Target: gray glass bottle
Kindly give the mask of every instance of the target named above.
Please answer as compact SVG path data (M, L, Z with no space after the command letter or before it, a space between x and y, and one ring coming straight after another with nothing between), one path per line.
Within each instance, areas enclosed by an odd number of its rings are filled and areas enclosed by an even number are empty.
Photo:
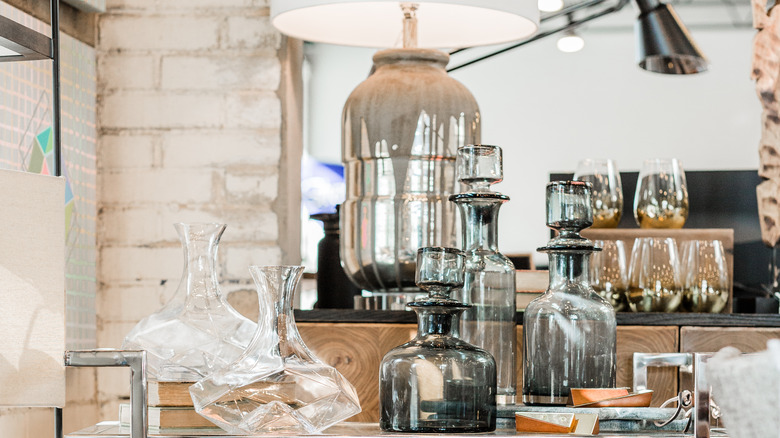
M491 191L489 186L503 180L501 147L486 145L469 145L458 149L457 166L459 181L468 186L467 192L449 197L458 206L462 222L463 239L461 244L466 255L465 274L462 301L472 306L463 313L460 326L462 339L488 351L494 356L497 364L497 404L514 404L516 399L516 309L515 268L511 261L498 251L498 215L501 205L510 199L505 195Z
M384 431L449 433L456 432L486 432L496 430L496 368L494 358L487 352L457 338L458 316L467 306L449 298L450 290L463 285L463 252L454 248L427 247L418 249L417 266L417 286L429 292L429 297L408 304L418 315L418 334L412 341L395 348L386 354L380 366L380 426Z
M580 230L591 225L593 221L589 183L577 181L552 182L547 185L547 225L560 233L545 246L538 250L549 254L549 287L543 295L530 303L524 313L523 331L524 371L523 403L537 405L566 405L572 388L608 388L616 386L616 322L614 308L594 291L589 283L589 265L591 252L601 250L579 234Z

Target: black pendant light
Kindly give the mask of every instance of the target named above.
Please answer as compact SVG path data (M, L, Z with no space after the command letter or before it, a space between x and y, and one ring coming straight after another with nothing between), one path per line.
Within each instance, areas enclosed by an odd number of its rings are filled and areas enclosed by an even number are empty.
M656 0L636 0L639 8L640 14L635 25L635 33L637 40L637 62L640 67L651 72L670 74L688 74L699 73L707 70L708 62L691 37L688 31L671 6Z

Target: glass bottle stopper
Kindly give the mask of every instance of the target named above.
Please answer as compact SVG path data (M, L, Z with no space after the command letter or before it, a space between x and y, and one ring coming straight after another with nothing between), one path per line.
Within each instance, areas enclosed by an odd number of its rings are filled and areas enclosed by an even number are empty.
M456 161L457 173L459 181L469 186L469 191L480 192L490 192L490 185L503 181L502 157L502 151L500 147L491 145L466 145L458 148Z
M580 235L582 229L589 227L593 224L593 213L591 201L591 184L583 181L555 181L547 184L546 199L546 222L547 226L558 231L559 235L548 243L547 249L555 249L555 247L582 247L581 249L593 248L593 243Z
M458 303L450 298L451 290L462 287L464 282L464 269L465 257L462 251L454 248L436 247L425 247L418 249L417 258L416 285L430 294L427 301L434 301L444 303Z

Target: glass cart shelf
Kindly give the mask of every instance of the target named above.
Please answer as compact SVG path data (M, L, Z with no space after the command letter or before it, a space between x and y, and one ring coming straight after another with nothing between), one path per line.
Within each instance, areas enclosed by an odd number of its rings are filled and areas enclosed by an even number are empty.
M392 437L408 437L412 436L427 437L433 436L429 434L411 434L381 431L377 423L365 423L345 422L325 430L322 434L317 436L353 438ZM120 427L118 422L104 422L68 435L65 438L129 438L127 428ZM569 437L573 435L537 434L518 434L515 430L514 421L499 419L496 431L487 433L471 434L456 434L461 437L509 436L522 437L534 437L557 438ZM251 438L253 437L230 435L223 432L208 431L201 434L154 435L158 438L198 438L207 437L234 438ZM631 433L630 438L644 438L677 437L692 436L676 432L664 432ZM597 436L605 438L612 437L625 437L627 434L603 433ZM719 430L712 430L711 437L726 437L727 435ZM268 435L258 435L254 438L267 437Z

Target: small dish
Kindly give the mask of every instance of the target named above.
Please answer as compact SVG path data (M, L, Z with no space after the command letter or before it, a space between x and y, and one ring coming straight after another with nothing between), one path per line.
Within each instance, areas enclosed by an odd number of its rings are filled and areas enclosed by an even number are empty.
M575 405L572 407L587 407L591 408L602 407L649 407L651 402L653 392L651 389L621 396L598 401Z
M629 388L625 387L619 388L571 388L570 391L571 404L575 406L614 398L629 395Z

